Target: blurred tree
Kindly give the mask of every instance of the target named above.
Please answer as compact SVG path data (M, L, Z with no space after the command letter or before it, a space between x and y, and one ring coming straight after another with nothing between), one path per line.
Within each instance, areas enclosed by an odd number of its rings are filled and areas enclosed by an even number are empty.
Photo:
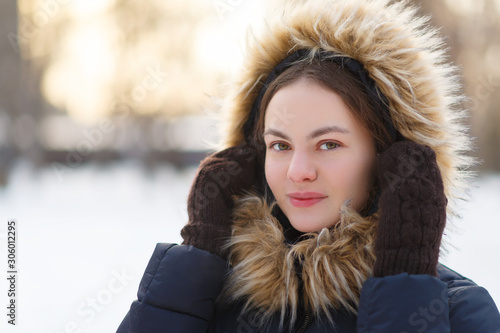
M0 66L1 70L0 81L0 112L7 113L11 118L19 109L19 99L20 61L19 52L15 41L17 34L17 7L15 2L11 1L4 1L0 3L0 30L4 38L0 38Z
M23 44L27 42L27 37L19 32L18 10L16 1L1 1L0 6L0 33L2 37L0 41L0 161L0 183L4 182L5 171L12 162L13 158L20 153L30 156L35 161L39 159L40 147L37 141L37 135L36 124L42 104L39 91L39 83L36 72L32 72L33 67L31 62L26 61L21 57Z
M10 125L12 120L19 108L19 91L20 63L19 57L12 47L8 38L1 38L0 41L0 128L0 185L6 184L6 173L11 154L10 143ZM9 36L14 37L17 31L17 8L15 3L10 1L0 3L0 31L2 36Z

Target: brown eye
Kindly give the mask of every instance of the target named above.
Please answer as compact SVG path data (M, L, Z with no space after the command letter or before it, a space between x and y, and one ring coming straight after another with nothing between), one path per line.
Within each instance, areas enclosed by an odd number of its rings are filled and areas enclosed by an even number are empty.
M322 144L321 143L320 149L328 150L332 150L340 146L338 144L334 142L330 141L331 142L326 142Z
M289 145L284 143L276 143L271 145L271 149L278 151L288 150L289 149Z

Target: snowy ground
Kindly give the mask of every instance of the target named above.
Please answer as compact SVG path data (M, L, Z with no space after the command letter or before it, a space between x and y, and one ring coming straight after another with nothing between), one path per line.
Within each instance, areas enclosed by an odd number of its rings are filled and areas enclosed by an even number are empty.
M185 202L195 169L179 171L165 166L157 169L145 170L133 164L103 167L91 165L75 169L60 180L50 168L35 172L28 165L20 164L14 173L10 185L5 189L0 189L0 259L0 268L6 275L6 235L8 219L16 219L18 224L18 241L17 326L7 325L6 308L2 305L0 332L64 333L69 332L114 332L134 299L140 279L156 242L180 242L179 230L186 221ZM500 204L500 175L488 175L479 179L476 188L471 192L473 200L462 209L463 220L456 223L463 231L447 236L455 247L442 262L488 289L496 302L500 305L500 287L497 282L500 271L499 257L500 251L500 222L498 211ZM7 304L7 278L0 278L0 304Z

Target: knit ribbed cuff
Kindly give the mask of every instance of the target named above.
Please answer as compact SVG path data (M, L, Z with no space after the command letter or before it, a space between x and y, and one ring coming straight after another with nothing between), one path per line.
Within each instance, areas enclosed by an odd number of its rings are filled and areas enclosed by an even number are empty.
M392 275L396 275L405 272L409 274L426 274L434 276L437 276L438 251L428 248L403 248L399 249L390 249L381 251L377 254L377 258L374 267L374 277L382 277Z
M188 223L190 224L185 225L181 231L181 235L184 240L182 244L191 245L198 248L220 256L227 261L228 252L227 250L223 251L222 246L227 241L230 236L228 232L228 228L222 228L219 226L208 224Z

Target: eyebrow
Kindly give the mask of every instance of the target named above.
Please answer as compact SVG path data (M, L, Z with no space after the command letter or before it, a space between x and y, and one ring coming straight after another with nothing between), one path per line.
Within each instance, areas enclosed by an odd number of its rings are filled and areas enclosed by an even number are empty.
M346 129L342 127L336 126L327 126L318 129L312 132L312 133L307 136L307 139L311 140L325 134L334 133L339 133L346 134L351 133ZM276 129L270 128L264 132L264 136L268 135L272 135L280 137L286 140L290 140L290 139L287 135L280 131Z

